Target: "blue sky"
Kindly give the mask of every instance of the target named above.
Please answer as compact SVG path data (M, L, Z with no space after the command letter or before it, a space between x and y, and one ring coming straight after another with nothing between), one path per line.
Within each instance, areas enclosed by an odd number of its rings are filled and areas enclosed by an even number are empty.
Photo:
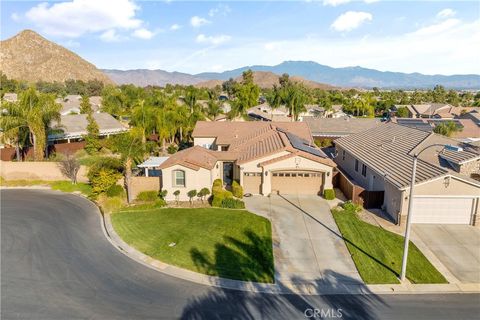
M436 74L453 74L480 73L480 4L476 1L390 1L384 0L254 1L233 2L194 1L73 0L64 2L16 1L1 1L1 38L6 39L27 28L31 29L77 53L100 68L133 69L138 68L159 69L192 73L227 70L247 65L259 64L274 65L286 60L310 60L335 67L360 66L382 70Z

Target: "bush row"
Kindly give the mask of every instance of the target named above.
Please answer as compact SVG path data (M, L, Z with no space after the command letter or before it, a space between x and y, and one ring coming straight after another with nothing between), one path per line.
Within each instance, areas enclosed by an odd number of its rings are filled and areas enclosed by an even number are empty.
M232 189L233 193L227 190L223 189L223 184L221 179L217 179L213 182L212 191L212 200L211 205L214 207L241 209L245 208L244 202L242 200L236 199L233 197L239 198L243 197L243 189L236 181L232 185Z

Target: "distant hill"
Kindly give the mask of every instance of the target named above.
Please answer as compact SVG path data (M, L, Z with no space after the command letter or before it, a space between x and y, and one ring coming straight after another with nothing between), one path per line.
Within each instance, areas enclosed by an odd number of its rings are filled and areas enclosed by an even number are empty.
M51 82L57 81L62 82L70 79L87 81L96 79L106 83L113 83L109 78L92 64L88 62L69 50L48 40L31 30L24 30L13 37L0 42L0 59L1 61L0 70L9 78L31 82L35 82L41 80Z
M264 88L271 88L274 84L279 85L279 75L271 72L259 71L254 71L253 75L254 77L254 81L259 87ZM290 79L294 81L302 83L306 86L312 88L317 88L326 90L330 89L334 89L334 87L326 84L318 83L313 81L307 80L301 77L295 76L291 76ZM225 80L210 80L198 83L194 86L199 87L212 88L217 85L221 85ZM241 81L241 76L235 78L236 81Z
M313 81L343 87L357 87L370 88L374 87L385 88L432 88L437 84L442 85L448 88L461 89L480 89L480 75L471 74L467 75L453 75L449 76L439 75L426 75L418 73L382 72L377 70L358 67L333 68L310 61L287 61L274 66L257 65L244 67L219 73L208 72L194 75L199 78L225 80L238 77L243 71L247 70L272 72L276 74L281 74L286 73L304 78Z
M184 73L176 72L169 72L161 70L136 69L134 70L120 70L104 69L103 72L108 76L117 84L132 84L144 87L149 85L164 86L167 84L192 85L207 80L203 78Z

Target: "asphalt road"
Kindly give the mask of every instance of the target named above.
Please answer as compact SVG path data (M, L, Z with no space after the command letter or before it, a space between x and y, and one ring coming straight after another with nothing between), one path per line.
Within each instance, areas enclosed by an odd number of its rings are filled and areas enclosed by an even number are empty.
M312 296L257 294L203 286L167 276L134 262L116 250L106 239L101 228L97 209L92 203L77 196L42 190L9 189L1 192L1 319L208 319L349 319L478 319L480 312L480 295L362 295Z

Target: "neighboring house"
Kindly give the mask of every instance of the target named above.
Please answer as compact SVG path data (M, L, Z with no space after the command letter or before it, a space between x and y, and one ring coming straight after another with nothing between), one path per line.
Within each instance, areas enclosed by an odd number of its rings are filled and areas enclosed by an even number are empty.
M458 118L463 119L469 119L473 121L478 126L480 126L480 108L474 108L476 109L470 108L474 110L472 110L458 115ZM463 110L465 110L464 108Z
M330 118L342 118L346 116L347 116L347 114L343 112L343 105L332 105L332 107L331 109L326 111L325 113L325 117Z
M57 143L64 141L69 143L73 141L83 140L83 136L87 134L87 130L86 130L88 123L86 114L70 114L68 115L62 115L61 118L60 123L53 123L51 127L52 132L48 137L48 141L54 141ZM99 127L100 136L104 137L125 132L129 129L107 113L94 113L93 116Z
M80 108L82 97L79 95L68 95L63 98L56 98L56 102L62 105L62 108L60 112L61 115L80 114ZM94 112L100 112L102 100L101 96L93 96L89 98L90 104Z
M145 177L157 177L161 176L161 171L157 168L165 162L168 158L169 157L155 157L151 156L141 164L137 165L138 168L142 168L144 171Z
M380 125L382 123L380 119L372 118L355 118L351 117L333 118L309 118L305 117L304 121L308 126L314 138L335 139L370 129Z
M395 114L398 109L403 107L407 108L409 114L408 117L411 118L435 118L454 119L454 113L455 107L449 104L435 103L429 104L422 104L400 105L395 105L391 108L391 112Z
M10 102L17 102L18 100L18 95L15 93L6 93L4 94L2 99L5 101Z
M456 124L459 129L459 131L453 133L451 137L458 140L475 139L480 139L480 123L477 124L472 120L468 118L460 119L423 119L401 118L391 118L390 121L397 124L410 127L429 132L433 132L434 128L440 124L452 121Z
M314 146L310 132L307 125L301 122L282 122L274 123L257 121L253 122L214 122L198 121L192 134L194 141L193 147L175 153L159 166L162 172L162 189L167 190L167 200L175 200L174 190L181 190L180 199L187 200L187 191L194 189L199 190L205 187L210 189L215 179L222 179L227 189L235 179L243 186L245 193L268 195L272 192L286 194L322 194L323 190L332 188L332 176L335 163L330 159L319 149Z
M420 155L417 167L413 218L412 223L480 224L480 182L473 179L480 171L480 154L477 150L467 147L461 152L448 151L439 145L451 145L464 146L461 142L421 130L392 123L386 123L373 129L336 140L336 156L335 161L342 171L346 172L355 182L367 191L383 191L383 208L395 221L404 223L408 210L408 199L414 153L428 146L432 146Z
M263 103L247 110L247 115L252 118L256 120L267 121L280 122L291 121L291 118L289 116L289 111L283 106L277 107L279 108L272 109L268 103Z

